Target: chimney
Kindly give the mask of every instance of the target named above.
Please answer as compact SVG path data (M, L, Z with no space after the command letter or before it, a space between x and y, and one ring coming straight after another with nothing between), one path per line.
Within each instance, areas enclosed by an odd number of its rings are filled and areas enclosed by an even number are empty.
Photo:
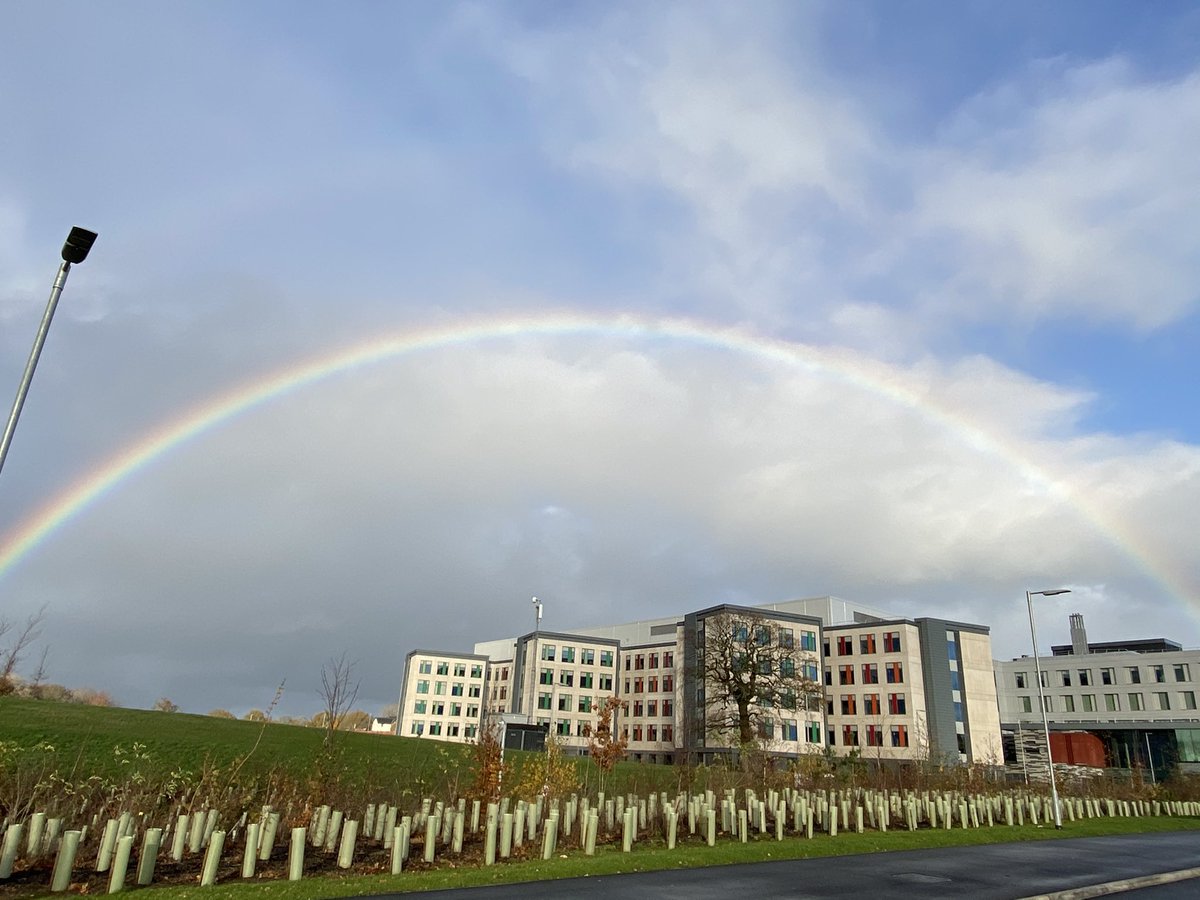
M1069 616L1072 653L1077 656L1086 655L1089 651L1089 649L1083 615L1079 613L1074 613Z

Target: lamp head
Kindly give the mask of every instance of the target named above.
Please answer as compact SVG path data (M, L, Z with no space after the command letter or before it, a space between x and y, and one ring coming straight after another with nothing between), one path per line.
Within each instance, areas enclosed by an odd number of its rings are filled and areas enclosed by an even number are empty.
M75 226L71 230L62 248L61 255L64 261L73 264L83 263L98 235L94 232Z

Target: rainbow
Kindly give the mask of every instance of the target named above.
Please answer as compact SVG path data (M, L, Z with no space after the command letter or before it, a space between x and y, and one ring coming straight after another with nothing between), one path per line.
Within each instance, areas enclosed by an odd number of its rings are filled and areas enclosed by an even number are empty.
M75 481L0 539L0 580L64 526L155 461L211 430L272 401L330 377L409 354L506 339L545 336L602 336L637 342L668 340L718 348L792 366L852 385L913 410L950 431L979 452L1000 457L1041 490L1072 504L1100 534L1128 555L1152 578L1187 609L1188 579L1118 523L1109 521L1065 482L1051 476L1013 444L1002 440L957 412L939 405L919 385L905 381L887 366L844 351L813 347L760 336L743 329L718 327L681 319L653 319L628 315L601 317L566 314L478 321L450 326L421 328L381 337L301 361L221 394L139 437L135 442Z

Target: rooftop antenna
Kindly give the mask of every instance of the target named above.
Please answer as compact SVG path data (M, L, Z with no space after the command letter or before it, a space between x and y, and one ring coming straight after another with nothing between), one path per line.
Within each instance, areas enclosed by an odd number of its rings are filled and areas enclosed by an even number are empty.
M535 595L532 599L532 603L535 608L535 634L539 632L540 628L540 622L542 618L543 606Z

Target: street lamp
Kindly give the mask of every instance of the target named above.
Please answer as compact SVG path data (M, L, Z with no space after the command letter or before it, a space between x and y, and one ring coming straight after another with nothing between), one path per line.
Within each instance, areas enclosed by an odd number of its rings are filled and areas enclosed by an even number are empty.
M62 262L59 267L46 308L18 389L17 394L0 442L0 471L3 466L12 438L60 296L72 264L83 263L97 237L97 233L73 226L61 251Z
M1054 596L1071 592L1069 589L1052 589L1032 592L1026 590L1026 596L1031 632L1040 711L1044 729L1048 764L1056 829L1062 829L1061 814L1055 776L1041 670L1037 644L1035 623L1031 596Z

